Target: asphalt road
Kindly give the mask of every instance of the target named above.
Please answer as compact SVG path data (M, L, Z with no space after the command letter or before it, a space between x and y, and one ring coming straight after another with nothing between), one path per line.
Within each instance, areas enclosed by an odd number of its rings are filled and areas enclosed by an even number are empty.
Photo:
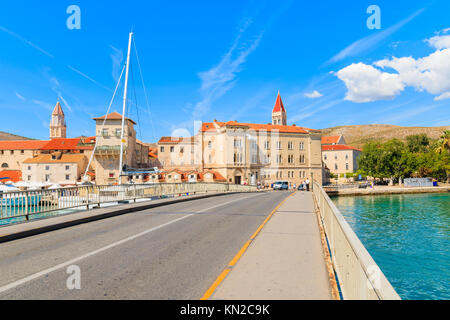
M55 231L6 243L0 244L0 299L200 299L224 268L270 213L290 193L286 192L268 192L270 193L228 195L179 203L128 214ZM79 266L81 289L68 290L67 281L73 273L67 274L68 266Z

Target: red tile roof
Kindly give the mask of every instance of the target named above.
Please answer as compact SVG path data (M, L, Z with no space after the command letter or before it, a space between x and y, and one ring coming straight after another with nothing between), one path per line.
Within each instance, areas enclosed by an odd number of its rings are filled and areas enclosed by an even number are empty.
M37 150L41 149L44 145L48 143L50 141L34 140L24 140L14 141L10 140L12 141L0 141L0 150Z
M283 104L280 93L279 91L278 94L274 108L272 112L274 113L279 112L286 112L286 111Z
M322 139L322 144L337 144L339 140L342 137L340 136L323 136Z
M362 152L362 150L351 146L345 145L322 145L322 151L332 151L349 150L354 150Z
M306 134L310 132L320 132L317 130L312 129L291 125L293 126L289 126L266 124L244 123L239 123L235 121L222 122L214 121L219 127L228 126L246 127L246 128L255 130L256 131L277 131L281 133L301 133ZM215 129L214 123L203 123L202 128L202 132L210 131Z
M51 154L41 154L33 158L28 159L22 162L27 164L30 163L43 163L47 164L56 163L78 163L84 160L88 161L85 155L81 154L73 154L65 153L56 159L53 159Z
M104 120L106 116L107 120L122 120L122 115L115 111L111 113L107 115L101 117L95 118L92 119L95 120ZM134 124L137 124L132 119L128 118L125 118L130 121Z
M61 106L59 101L58 101L52 113L52 115L60 115L64 116L64 113Z
M79 145L82 139L80 138L56 138L51 140L40 149L43 150L92 150L94 146L83 146Z
M189 143L189 144L194 142L195 138L196 137L169 137L165 136L167 137L162 137L158 142L158 144L165 143L172 144Z
M6 182L11 181L16 183L17 182L21 181L22 177L22 172L19 170L2 170L4 171L0 171L0 178L9 178L4 180L2 180Z

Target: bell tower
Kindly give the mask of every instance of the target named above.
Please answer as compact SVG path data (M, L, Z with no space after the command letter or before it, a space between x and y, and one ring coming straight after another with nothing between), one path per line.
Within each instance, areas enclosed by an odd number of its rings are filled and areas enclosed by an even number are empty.
M280 93L279 91L278 94L276 102L274 108L272 112L272 124L275 125L282 125L286 126L287 124L287 118L286 111L283 104Z
M52 113L50 125L50 139L59 138L66 138L66 127L65 116L61 106L60 102L58 101Z

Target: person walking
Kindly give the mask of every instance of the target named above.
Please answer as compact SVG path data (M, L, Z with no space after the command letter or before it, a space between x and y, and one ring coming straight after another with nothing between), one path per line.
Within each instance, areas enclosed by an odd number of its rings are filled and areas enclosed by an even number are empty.
M306 186L306 191L309 192L310 188L310 182L308 178L307 178L305 182Z

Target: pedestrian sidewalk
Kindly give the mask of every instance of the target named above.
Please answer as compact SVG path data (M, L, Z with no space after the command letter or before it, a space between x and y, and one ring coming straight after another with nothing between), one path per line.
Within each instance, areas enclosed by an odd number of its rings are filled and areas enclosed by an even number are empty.
M309 192L298 192L286 200L260 232L234 267L212 295L210 299L225 300L237 299L242 300L326 300L332 298L317 218L314 208L313 194Z

